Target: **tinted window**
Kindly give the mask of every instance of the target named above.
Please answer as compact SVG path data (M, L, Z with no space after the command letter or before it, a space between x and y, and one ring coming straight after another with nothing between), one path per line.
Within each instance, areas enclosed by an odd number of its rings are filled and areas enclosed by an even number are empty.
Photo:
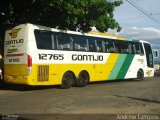
M89 51L92 52L96 52L96 48L95 39L94 38L90 38L89 41Z
M60 50L71 50L71 37L70 39L69 35L63 33L59 33L57 36L57 40L56 38L57 42L57 49Z
M121 45L121 53L128 54L132 54L132 49L131 48L132 44L129 42L127 42L123 41Z
M121 51L122 41L116 41L114 42L115 46L115 51L116 53L120 53Z
M133 52L136 54L144 54L143 47L142 49L142 44L138 42L134 42L133 45Z
M35 33L35 37L38 50L39 49L54 49L55 48L53 43L52 45L52 41L54 41L54 34L50 33L52 32L46 31L41 31L43 30L39 31L41 30L35 30L34 33Z
M72 43L74 43L73 45L74 47L73 46L74 50L79 51L88 51L88 41L85 37L81 36L75 36L77 35L73 36L72 37L74 42Z
M103 41L101 40L96 40L97 52L103 52L103 46L102 45Z
M116 52L124 54L131 54L132 53L131 44L130 42L126 41L115 41L115 44Z
M105 42L105 51L109 53L114 53L115 52L115 48L114 45L113 40L108 40L103 42Z

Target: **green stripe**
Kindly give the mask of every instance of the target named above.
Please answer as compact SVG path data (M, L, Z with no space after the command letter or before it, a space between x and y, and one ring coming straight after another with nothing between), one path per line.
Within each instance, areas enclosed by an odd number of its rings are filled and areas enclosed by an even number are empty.
M133 54L128 54L125 59L123 64L122 65L120 70L116 78L117 79L124 79L125 76L132 62L135 55Z
M116 77L118 74L124 62L127 55L126 54L123 54L119 55L119 56L115 65L114 66L113 70L112 70L111 74L110 74L108 79L111 80L117 79L116 78Z

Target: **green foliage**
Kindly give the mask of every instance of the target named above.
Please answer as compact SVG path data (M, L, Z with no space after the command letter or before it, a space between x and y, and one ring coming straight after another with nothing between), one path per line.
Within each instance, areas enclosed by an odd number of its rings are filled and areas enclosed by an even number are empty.
M119 24L115 21L113 13L115 7L119 6L123 3L122 2L121 0L113 1L115 2L110 2L106 0L1 0L0 3L0 19L1 17L0 24L1 28L5 28L10 26L28 22L31 23L35 24L39 24L52 27L57 27L57 26L61 29L77 30L77 29L84 32L86 31L90 31L92 29L89 27L95 26L98 30L103 32L108 30L109 28L114 29L120 30L120 28Z
M78 30L82 32L86 32L91 30L91 27L95 26L98 30L102 32L106 31L110 28L112 29L116 29L118 32L121 29L118 23L115 21L113 13L114 9L122 4L122 0L118 0L113 2L110 2L106 0L1 0L0 3L0 47L1 45L0 51L1 49L0 54L2 54L3 53L4 31L10 27L15 26L19 24L25 23L29 23L38 24L55 28L73 30Z

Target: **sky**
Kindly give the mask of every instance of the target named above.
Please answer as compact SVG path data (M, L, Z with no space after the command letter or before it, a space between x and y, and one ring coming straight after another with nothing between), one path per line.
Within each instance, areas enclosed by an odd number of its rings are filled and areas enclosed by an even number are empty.
M118 33L112 30L108 31L111 33L113 33L119 36L132 39L132 38L137 39L148 41L151 43L153 48L159 50L160 52L160 0L128 0L129 1L135 5L137 7L147 14L147 16L139 10L133 6L126 0L123 0L123 4L120 6L115 8L114 15L114 17L119 24L122 28L122 30ZM155 20L153 20L148 17L149 15L151 17L154 19ZM109 0L112 1L114 0Z

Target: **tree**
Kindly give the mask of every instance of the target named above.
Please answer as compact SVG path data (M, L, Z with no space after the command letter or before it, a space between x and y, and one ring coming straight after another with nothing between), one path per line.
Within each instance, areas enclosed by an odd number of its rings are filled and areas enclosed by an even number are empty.
M78 30L83 32L90 31L92 26L95 26L98 30L102 32L107 31L110 27L111 29L115 29L119 32L121 28L114 18L113 12L115 8L116 7L120 6L122 4L122 0L118 0L113 2L110 2L106 0L1 0L0 3L0 35L2 40L3 38L5 28L6 29L9 27L24 23L29 23L38 24L51 27L56 27L60 29Z
M7 27L11 25L19 24L28 22L36 24L40 24L48 26L55 27L59 26L59 28L74 30L78 29L84 31L89 31L91 26L95 26L98 30L103 32L108 30L109 28L114 29L120 30L120 28L119 24L115 21L113 13L115 7L122 5L122 1L120 0L112 2L108 2L107 0L57 0L7 0L1 0L0 9L0 18L2 18L0 22L0 26Z

